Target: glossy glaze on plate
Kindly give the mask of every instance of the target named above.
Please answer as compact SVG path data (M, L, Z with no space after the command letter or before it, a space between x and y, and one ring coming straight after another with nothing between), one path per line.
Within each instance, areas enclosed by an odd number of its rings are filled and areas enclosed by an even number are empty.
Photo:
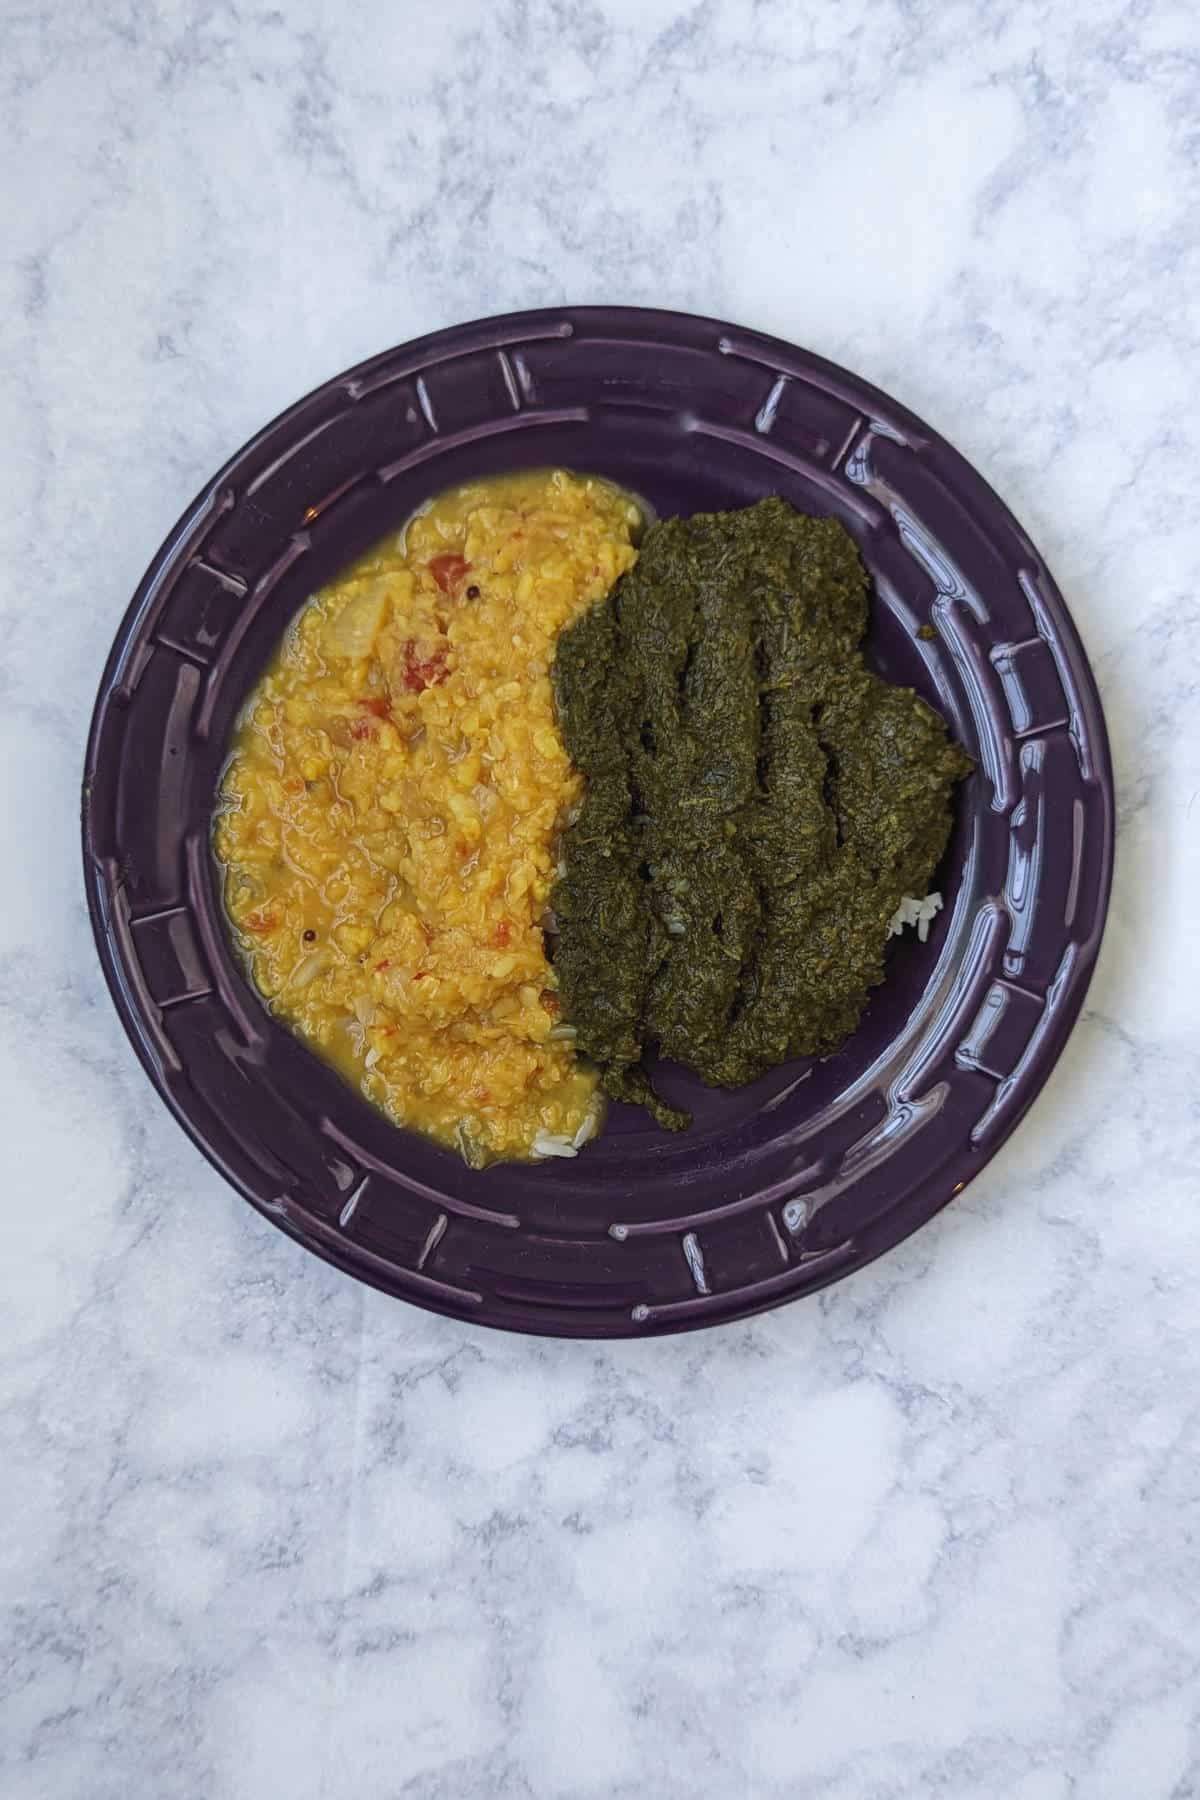
M210 483L158 553L122 625L104 675L88 748L83 815L87 892L102 961L121 1016L152 1081L204 1152L255 1205L310 1248L375 1285L451 1315L514 1329L576 1335L641 1335L733 1319L826 1284L897 1243L955 1195L1009 1134L1045 1080L1076 1016L1098 951L1112 868L1112 781L1103 717L1083 651L1054 582L1009 512L953 449L885 396L805 351L716 322L669 313L609 308L523 314L456 328L396 350L326 384L262 432ZM233 717L288 621L308 595L433 492L477 474L556 464L610 476L665 513L736 506L777 491L802 510L835 513L853 534L876 584L869 655L889 679L912 682L936 705L977 760L941 881L947 904L926 946L903 942L855 1037L824 1063L780 1069L738 1093L715 1092L670 1069L662 1085L698 1113L692 1132L668 1138L636 1111L613 1107L605 1135L573 1163L469 1171L448 1152L393 1127L268 1015L241 975L227 943L209 847L210 814Z

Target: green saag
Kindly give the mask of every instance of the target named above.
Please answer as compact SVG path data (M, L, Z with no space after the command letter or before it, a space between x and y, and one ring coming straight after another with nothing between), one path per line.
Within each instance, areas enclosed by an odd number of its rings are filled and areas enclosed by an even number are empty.
M839 522L800 515L778 498L739 511L668 520L649 527L634 568L559 640L552 674L560 723L569 752L587 781L581 811L563 837L564 866L552 902L559 928L555 965L566 1018L576 1027L578 1049L598 1065L608 1094L643 1105L667 1128L690 1122L653 1093L642 1059L656 1053L690 1066L710 1085L737 1086L790 1058L828 1053L852 1031L883 972L888 925L903 896L924 894L949 837L953 786L973 765L948 739L943 722L912 690L888 685L862 662L869 582L852 540Z

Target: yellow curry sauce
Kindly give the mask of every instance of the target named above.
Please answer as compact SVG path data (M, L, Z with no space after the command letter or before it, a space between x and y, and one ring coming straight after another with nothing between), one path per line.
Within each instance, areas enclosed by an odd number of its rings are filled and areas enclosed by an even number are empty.
M536 1155L545 1138L581 1142L599 1123L600 1099L595 1071L576 1060L570 1028L563 1025L541 925L556 871L558 834L582 790L556 726L549 674L557 636L634 562L638 508L601 480L542 472L471 483L447 493L307 603L249 700L234 738L214 830L229 916L254 981L275 1012L397 1121L457 1147L471 1164Z

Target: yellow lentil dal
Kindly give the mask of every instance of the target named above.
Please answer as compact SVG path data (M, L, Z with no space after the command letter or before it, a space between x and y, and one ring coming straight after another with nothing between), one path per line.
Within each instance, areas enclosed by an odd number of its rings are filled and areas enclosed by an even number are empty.
M305 605L247 704L234 737L215 824L215 850L224 867L226 910L254 981L275 1012L395 1120L457 1147L471 1164L535 1156L542 1137L581 1141L600 1121L596 1073L576 1059L558 1004L541 926L556 867L558 833L582 789L557 730L549 674L558 632L605 593L634 560L638 508L607 482L554 471L475 482L444 494Z

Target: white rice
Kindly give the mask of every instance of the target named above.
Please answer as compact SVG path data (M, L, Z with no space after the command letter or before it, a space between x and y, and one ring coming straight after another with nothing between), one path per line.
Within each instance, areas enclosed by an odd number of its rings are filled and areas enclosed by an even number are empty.
M910 896L903 899L889 923L888 936L899 935L905 927L916 926L919 941L926 942L931 922L944 905L941 893L934 891L921 900Z
M552 1157L575 1157L583 1144L596 1134L599 1120L599 1112L591 1112L582 1122L573 1137L563 1134L553 1134L541 1129L536 1133L532 1147L532 1153L535 1159L544 1159Z
M296 966L289 979L288 985L292 991L302 990L315 978L329 967L332 959L328 951L322 950L305 955Z
M577 1130L572 1141L575 1148L579 1148L595 1134L598 1128L598 1113L594 1112L586 1117Z
M544 1159L552 1157L575 1157L578 1153L577 1148L572 1138L564 1134L552 1134L540 1128L533 1139L532 1154L535 1159Z

